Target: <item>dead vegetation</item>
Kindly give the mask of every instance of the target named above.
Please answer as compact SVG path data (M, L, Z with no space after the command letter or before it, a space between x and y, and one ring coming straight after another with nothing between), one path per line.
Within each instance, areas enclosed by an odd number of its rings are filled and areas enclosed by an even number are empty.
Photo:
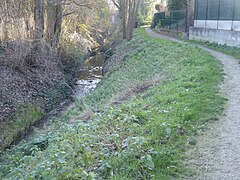
M128 100L141 94L153 87L161 84L165 81L165 77L163 76L158 76L151 79L151 80L128 85L126 85L125 91L119 92L113 97L103 106L108 107L109 107L123 103L123 102ZM69 123L73 123L77 121L88 121L90 120L92 116L96 115L99 112L94 112L92 109L88 108L89 109L85 109L80 115L73 117L75 118L70 119Z
M112 98L109 101L106 106L111 106L115 105L120 104L124 101L129 100L129 99L134 97L148 90L152 87L160 84L164 82L165 79L164 76L159 76L161 77L155 77L148 81L146 81L134 84L129 85L125 85L127 86L125 91L120 92Z

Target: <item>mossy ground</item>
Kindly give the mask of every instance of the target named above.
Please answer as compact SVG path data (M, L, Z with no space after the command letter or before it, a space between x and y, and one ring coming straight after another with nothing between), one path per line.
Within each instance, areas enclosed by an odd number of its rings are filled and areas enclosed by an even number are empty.
M123 47L138 49L134 53L126 56L120 66L107 75L95 90L59 119L54 119L47 124L48 128L40 131L28 142L23 142L2 154L0 165L0 179L7 179L122 179L169 179L181 177L185 172L186 168L183 164L184 152L196 143L194 137L207 122L217 119L222 112L224 100L218 93L218 86L222 79L223 74L217 60L202 50L190 45L171 42L166 40L150 38L146 34L143 29L138 29L133 40L122 45ZM131 96L115 104L109 102L120 94ZM83 119L82 112L92 111L87 119ZM129 95L129 89L141 89L134 93L134 97ZM144 86L144 84L151 84L151 86Z

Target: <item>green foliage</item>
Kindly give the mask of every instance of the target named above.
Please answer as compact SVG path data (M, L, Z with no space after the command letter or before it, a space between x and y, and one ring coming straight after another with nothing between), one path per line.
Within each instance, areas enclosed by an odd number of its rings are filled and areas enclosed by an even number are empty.
M144 2L140 3L140 6L138 14L138 21L139 21L141 25L150 25L152 20L152 8L154 4L154 1L150 0L145 0Z
M176 10L187 9L187 0L168 0L168 9L171 10Z
M124 44L119 48L135 49L134 53L128 54L118 68L105 77L96 89L87 96L73 109L69 111L60 119L54 120L48 124L49 132L42 131L27 142L23 142L2 154L0 164L0 179L6 179L120 179L165 179L176 178L186 171L182 161L185 149L196 143L193 137L206 122L216 119L221 112L224 100L218 95L217 87L222 77L222 72L217 61L202 50L186 44L181 44L147 37L143 29L139 29L132 40ZM109 106L109 101L120 93L128 89L134 84L139 84L145 82L150 82L154 79L164 77L164 83L157 83L152 87L143 91L135 96L129 97L118 105ZM93 113L88 121L84 121L82 112L79 107L91 107Z
M56 84L52 87L48 89L43 90L41 96L48 100L48 104L46 104L46 108L45 106L46 111L50 111L58 104L65 99L71 98L71 91L69 91L69 88L67 84L63 83L59 84Z
M31 124L35 122L42 114L41 110L40 110L36 104L30 103L28 104L26 105L28 106L23 107L23 106L18 108L17 112L16 113L17 123L20 122L19 126L25 127L24 126L24 125L20 123L23 122L25 124Z

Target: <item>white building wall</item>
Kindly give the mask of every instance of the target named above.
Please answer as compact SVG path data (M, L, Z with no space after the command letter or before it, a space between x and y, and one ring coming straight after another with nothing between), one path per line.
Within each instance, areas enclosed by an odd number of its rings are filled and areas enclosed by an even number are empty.
M212 20L208 20L204 23L206 24L205 27L207 28L218 29L218 21Z
M189 39L194 40L206 41L213 42L224 45L225 44L229 46L235 46L240 47L240 31L234 31L215 29L207 28L195 27L191 27L189 31Z
M233 30L238 31L240 31L240 21L233 21Z
M232 30L232 21L221 21L223 20L220 21L219 19L218 24L218 28L216 29L227 30Z
M195 20L194 23L194 27L203 28L217 29L222 30L240 31L240 21L232 21L218 20L220 21L214 20Z

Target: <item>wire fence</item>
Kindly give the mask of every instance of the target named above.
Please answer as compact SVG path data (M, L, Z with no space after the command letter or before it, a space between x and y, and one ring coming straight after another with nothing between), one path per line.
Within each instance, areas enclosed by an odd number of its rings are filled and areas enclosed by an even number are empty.
M166 15L166 13L164 12L158 12L160 13L155 13L154 16L151 26L151 28L155 28L159 23L160 18L161 19L165 19Z
M196 0L195 3L195 20L220 20L239 21L240 19L240 1L238 0Z
M159 28L167 29L175 31L179 31L186 32L188 31L188 25L187 27L188 21L187 23L188 15L188 11L186 10L175 10L173 11L167 12L163 12L154 14L154 18L152 26L154 28L157 26Z

